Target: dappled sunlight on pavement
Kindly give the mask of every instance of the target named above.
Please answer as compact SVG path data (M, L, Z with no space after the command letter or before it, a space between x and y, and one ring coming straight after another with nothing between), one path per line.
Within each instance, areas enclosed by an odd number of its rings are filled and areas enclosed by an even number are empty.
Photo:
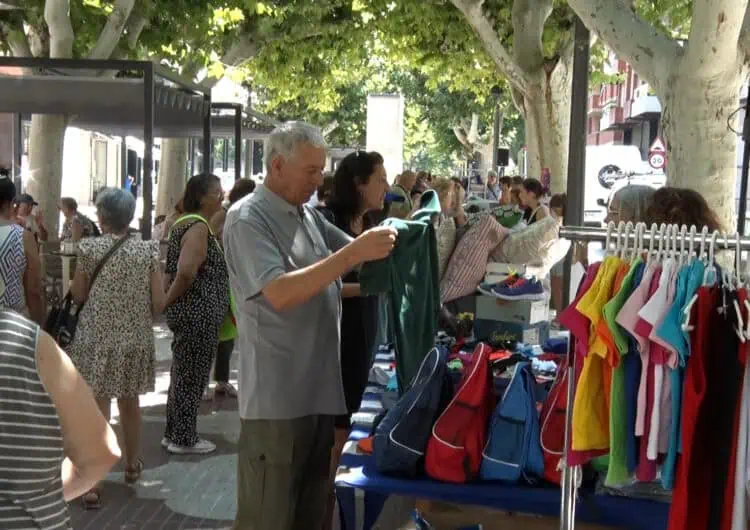
M101 510L84 511L79 501L70 502L73 529L78 530L154 530L230 529L236 508L236 445L240 429L236 399L221 397L201 404L198 426L199 435L217 444L217 452L207 455L171 456L160 445L164 428L171 353L169 349L171 335L164 325L154 327L157 346L157 365L155 391L141 397L142 425L142 438L141 447L145 468L140 482L131 488L125 485L121 465L117 465L102 484ZM113 404L113 424L119 435L117 407ZM236 379L236 372L233 368L232 379Z

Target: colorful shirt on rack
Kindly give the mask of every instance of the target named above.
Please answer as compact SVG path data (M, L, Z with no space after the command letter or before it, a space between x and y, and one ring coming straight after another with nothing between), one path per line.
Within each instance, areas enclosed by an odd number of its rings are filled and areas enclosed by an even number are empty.
M663 462L661 476L662 486L666 489L672 489L674 481L674 475L679 445L679 436L681 419L683 369L676 362L677 366L670 366L666 370L670 379L671 395L672 399L671 408L671 420L667 437L667 447L666 456ZM682 311L687 293L689 280L697 262L702 270L702 262L698 261L679 269L675 296L670 310L656 332L662 340L668 343L677 352L674 361L684 357L686 353L686 346L681 328L682 322Z
M668 373L665 369L670 357L675 355L665 346L665 342L658 338L657 331L669 311L674 300L676 289L675 285L680 267L675 262L666 281L666 295L663 309L659 312L648 339L652 340L651 355L651 361L654 365L654 399L647 451L647 455L650 460L657 460L660 453L665 454L668 448L669 432L672 414L671 380Z
M621 261L618 257L608 256L604 261L592 286L577 304L578 310L592 323L589 352L583 362L583 369L577 385L574 403L572 423L573 436L572 447L574 451L604 450L609 448L609 408L608 391L611 380L611 367L605 360L607 351L605 343L596 333L596 328L602 317L603 306L610 300L614 283Z
M739 411L734 462L735 473L733 487L731 495L732 504L731 523L731 530L747 530L749 500L747 493L750 482L750 371L750 365L747 361L747 354L750 343L746 342L740 345L740 362L744 365ZM742 317L746 323L750 317L744 303L747 298L747 293L742 289L739 294Z
M638 440L635 434L635 428L637 412L637 396L641 373L641 360L638 342L630 332L622 328L628 339L629 349L622 362L625 374L626 416L625 421L627 436L626 440L627 452L627 465L628 473L632 476L635 472L638 460ZM646 269L646 264L640 266L636 272L633 284L633 294L641 286ZM622 313L622 309L618 316Z
M579 302L595 282L601 267L602 263L594 263L589 266L578 290L575 300L560 313L559 322L570 331L576 346L576 354L573 360L576 380L580 377L583 364L583 352L587 352L590 330L590 321L578 311L577 306ZM571 466L582 465L597 457L606 454L608 450L582 451L573 451L572 444L567 454L567 461ZM575 434L571 433L572 439L575 439Z
M707 493L711 479L711 455L705 454L706 446L705 441L713 436L710 418L705 409L707 383L706 370L710 354L713 348L712 335L710 331L713 313L717 308L718 294L716 289L701 287L697 291L698 297L692 309L691 321L695 327L691 337L691 357L686 367L682 413L682 434L684 443L680 464L677 468L674 492L670 509L668 530L691 530L706 529L710 502Z
M642 262L640 258L631 265L624 264L620 271L625 271L625 275L615 295L604 307L603 311L605 320L614 339L618 361L613 370L611 386L610 417L609 429L610 433L610 445L609 464L605 482L606 486L615 486L624 484L628 480L629 476L627 465L627 417L625 386L625 368L619 357L627 354L629 346L627 338L615 320L617 315L634 288L633 283L638 271L642 266Z
M734 424L733 439L734 443L731 450L731 458L729 472L726 483L724 496L725 500L721 530L747 530L747 467L748 441L747 420L750 413L748 409L748 379L747 362L748 340L740 342L738 348L738 358L741 368L739 399ZM745 304L747 300L747 293L745 289L738 289L736 295L743 323L748 323L748 313Z
M655 366L651 361L650 354L653 344L649 341L647 349L641 352L642 368L641 382L639 388L637 403L636 435L642 437L639 446L639 459L636 471L636 476L640 482L650 482L656 478L657 470L656 462L648 459L647 452L652 413L654 408L654 392ZM664 270L660 270L652 277L648 300L655 295L661 282L661 278L664 274ZM636 335L646 339L651 330L641 325L636 327ZM639 328L647 331L645 336L639 332ZM639 319L639 324L643 324L643 319Z

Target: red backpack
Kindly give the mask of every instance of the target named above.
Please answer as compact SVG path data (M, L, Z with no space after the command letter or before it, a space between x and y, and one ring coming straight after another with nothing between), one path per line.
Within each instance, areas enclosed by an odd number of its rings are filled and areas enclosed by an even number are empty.
M569 361L567 354L558 367L556 378L543 404L540 415L541 429L541 443L544 459L544 480L560 485L562 469L560 462L564 454L564 443L566 423L568 374Z
M471 363L466 366L457 390L453 398L434 424L427 448L425 462L425 469L428 476L438 480L456 483L464 483L472 480L478 476L485 444L489 418L494 406L491 372L488 359L491 348L481 342L473 352Z

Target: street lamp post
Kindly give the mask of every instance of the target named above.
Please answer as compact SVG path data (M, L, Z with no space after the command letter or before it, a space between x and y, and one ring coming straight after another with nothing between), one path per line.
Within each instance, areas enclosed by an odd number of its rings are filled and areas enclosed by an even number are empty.
M502 89L496 85L491 89L491 93L495 100L495 108L493 129L492 150L492 171L498 171L498 155L500 128L500 99L502 95Z

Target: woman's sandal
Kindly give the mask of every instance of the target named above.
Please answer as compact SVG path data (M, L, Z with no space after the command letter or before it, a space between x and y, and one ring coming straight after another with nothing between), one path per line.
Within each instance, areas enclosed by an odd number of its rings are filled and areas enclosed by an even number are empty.
M99 488L93 488L85 493L81 498L82 505L84 510L95 510L101 508L101 494Z
M135 483L139 480L141 476L143 471L144 465L143 461L139 458L136 463L135 466L127 467L124 472L124 479L127 485L131 485Z

